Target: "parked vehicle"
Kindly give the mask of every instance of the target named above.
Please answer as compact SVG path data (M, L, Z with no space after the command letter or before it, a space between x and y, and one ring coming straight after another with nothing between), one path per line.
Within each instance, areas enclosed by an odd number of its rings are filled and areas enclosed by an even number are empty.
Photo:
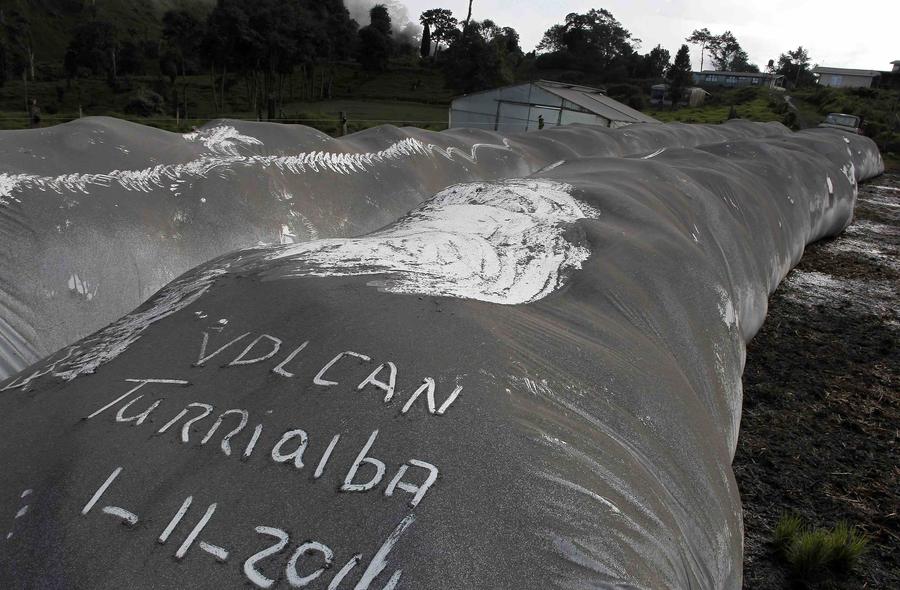
M840 129L862 135L863 133L863 121L860 116L838 113L831 113L826 116L824 121L817 126L823 128L833 128Z

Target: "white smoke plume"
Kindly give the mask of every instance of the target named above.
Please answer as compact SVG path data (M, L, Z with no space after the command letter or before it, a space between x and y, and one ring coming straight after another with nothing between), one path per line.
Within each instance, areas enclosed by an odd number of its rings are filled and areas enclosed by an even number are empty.
M407 7L397 0L344 0L345 5L353 19L362 27L369 24L369 12L372 7L379 4L385 5L391 18L394 39L400 43L417 43L421 36L422 28L416 15L411 20Z

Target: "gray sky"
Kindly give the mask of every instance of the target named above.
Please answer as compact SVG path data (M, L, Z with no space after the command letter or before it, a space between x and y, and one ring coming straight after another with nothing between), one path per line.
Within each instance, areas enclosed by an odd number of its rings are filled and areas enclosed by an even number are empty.
M835 67L890 70L890 62L900 58L900 0L857 0L849 3L832 0L648 0L608 0L601 3L582 0L474 0L472 17L481 20L489 17L501 26L511 26L519 32L524 50L529 51L538 43L544 31L555 23L561 23L569 12L585 12L591 8L606 8L635 36L642 40L640 52L645 53L659 43L673 54L692 30L706 26L714 35L731 29L752 60L763 68L769 59L777 59L780 54L801 45L808 49L813 63ZM460 21L465 18L468 0L403 0L413 21L425 10L436 7L449 8ZM692 50L692 67L700 69L699 50Z

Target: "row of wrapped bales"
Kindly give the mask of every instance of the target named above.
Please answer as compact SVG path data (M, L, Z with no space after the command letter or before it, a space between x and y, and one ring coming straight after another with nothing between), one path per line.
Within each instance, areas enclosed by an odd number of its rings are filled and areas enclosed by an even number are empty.
M6 587L135 588L303 587L327 589L462 588L741 588L742 532L740 500L731 468L741 411L741 376L746 344L765 319L767 297L812 241L840 232L852 219L857 181L881 173L881 157L869 139L823 130L673 147L642 146L627 157L554 157L566 161L526 176L448 186L392 224L362 236L253 248L222 256L177 278L137 310L3 383L0 497L11 522L10 538L0 546L0 584ZM591 130L570 129L534 140L575 144Z
M740 123L718 126L640 126L618 131L595 128L568 128L508 136L486 131L456 130L439 133L410 128L379 127L336 140L307 127L219 120L189 134L176 134L110 118L87 118L47 129L0 132L0 221L5 256L0 259L0 377L5 377L100 328L134 308L178 275L219 255L244 247L359 235L389 224L434 193L457 182L525 176L559 161L586 156L620 156L669 147L686 147L728 139L788 133L783 126Z

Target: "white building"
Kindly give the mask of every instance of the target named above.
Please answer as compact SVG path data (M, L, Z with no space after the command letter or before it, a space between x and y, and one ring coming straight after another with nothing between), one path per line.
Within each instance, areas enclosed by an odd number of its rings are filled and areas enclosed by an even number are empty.
M542 118L544 127L581 123L615 128L635 123L658 123L659 121L608 97L601 89L564 83L541 80L464 95L455 98L450 105L449 128L469 127L508 132L526 131L538 129Z
M818 85L843 88L867 88L875 85L875 79L881 76L881 71L842 68L822 67L815 67L812 71L818 78Z

